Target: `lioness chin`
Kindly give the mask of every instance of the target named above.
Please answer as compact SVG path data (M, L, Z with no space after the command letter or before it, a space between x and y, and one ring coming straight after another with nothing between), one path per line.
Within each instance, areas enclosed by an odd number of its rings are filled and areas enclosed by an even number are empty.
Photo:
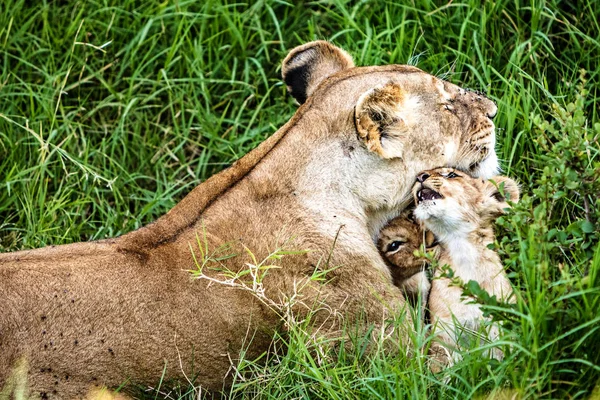
M383 327L388 317L403 312L405 303L373 241L382 226L410 201L410 189L418 172L441 165L455 166L487 178L497 170L493 119L497 106L482 95L467 91L410 66L355 67L348 53L326 42L316 41L293 49L283 61L282 73L290 93L302 104L292 119L257 148L196 188L166 215L147 226L118 238L0 255L0 381L9 387L12 368L22 359L28 367L26 392L33 397L65 399L82 398L93 386L114 388L126 381L147 386L157 385L163 375L165 382L187 384L187 379L210 390L218 390L231 383L231 373L243 350L246 358L256 357L268 349L274 332L284 326L276 305L294 297L291 314L300 320L315 308L311 323L325 335L337 331L343 318L352 322L359 315L367 316L365 323ZM257 283L243 277L219 284L264 259L284 243L287 249L303 251L283 256L260 280L259 294L246 289ZM332 267L325 284L310 278L316 269ZM214 263L206 254L227 246L229 255ZM203 265L202 279L195 279L189 270L197 270L197 262ZM407 332L395 332L403 340ZM412 326L407 316L406 330Z

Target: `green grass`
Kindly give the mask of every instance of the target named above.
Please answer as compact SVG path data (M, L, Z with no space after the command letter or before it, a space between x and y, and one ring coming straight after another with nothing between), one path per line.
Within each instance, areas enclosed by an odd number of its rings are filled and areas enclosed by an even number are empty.
M589 398L600 377L600 257L598 225L600 214L600 127L598 91L600 80L600 4L597 0L565 1L514 0L434 2L429 0L352 2L339 0L295 3L275 0L225 4L221 1L136 2L129 0L31 2L6 0L0 6L0 252L120 235L144 225L167 211L194 186L238 159L288 120L296 108L279 79L279 64L289 49L312 39L328 39L352 53L358 65L409 63L468 88L486 90L498 104L498 150L505 172L520 181L524 197L512 214L500 220L498 247L520 296L516 307L488 306L490 313L505 322L505 361L489 363L474 349L443 378L430 375L421 354L409 358L378 353L358 359L344 353L315 360L315 343L298 327L278 342L288 348L283 354L273 355L266 364L247 360L231 393L238 398L471 398L501 391L524 398ZM420 326L414 348L428 341Z

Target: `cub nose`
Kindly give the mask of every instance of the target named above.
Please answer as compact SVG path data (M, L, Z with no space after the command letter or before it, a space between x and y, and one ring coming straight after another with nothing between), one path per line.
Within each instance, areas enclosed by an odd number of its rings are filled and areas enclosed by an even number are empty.
M424 171L417 176L417 181L421 183L423 183L430 175Z

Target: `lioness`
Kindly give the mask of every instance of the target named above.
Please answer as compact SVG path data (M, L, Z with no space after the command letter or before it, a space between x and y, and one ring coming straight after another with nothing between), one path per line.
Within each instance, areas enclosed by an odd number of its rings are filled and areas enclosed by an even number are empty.
M271 304L295 297L292 313L300 319L312 308L320 309L310 321L322 329L338 330L338 315L353 321L361 314L370 323L382 326L389 315L401 312L405 303L373 241L382 226L410 201L412 184L419 171L441 165L457 166L483 177L491 177L497 169L493 118L498 110L494 103L480 94L469 92L408 65L355 67L349 54L326 42L318 40L293 49L283 61L282 74L291 94L302 104L292 119L262 144L227 169L198 186L173 209L152 224L118 238L0 255L0 382L7 382L15 365L28 365L27 389L34 395L46 398L81 398L93 386L116 387L126 381L152 386L164 375L167 381L185 382L188 378L208 389L220 390L227 381L242 349L248 359L262 354L271 343L273 332L282 327L282 319ZM226 268L232 275L260 262L282 245L302 252L285 256L260 281L260 296L238 287L194 278L189 271L206 264L203 275L221 281ZM229 257L220 257L219 270L210 268L211 253L228 245ZM327 284L309 278L319 269L328 270Z
M493 221L509 206L505 197L507 193L511 201L516 202L520 196L518 186L512 179L502 176L496 176L490 181L472 178L464 172L448 168L439 168L420 173L413 189L416 207L413 215L434 233L439 242L439 266L447 265L451 267L455 277L466 283L472 280L491 295L502 301L511 301L513 294L510 283L497 253L487 246L494 242ZM479 306L470 299L463 298L461 287L452 284L452 280L444 276L441 268L437 268L432 281L428 304L431 320L437 335L437 339L446 345L433 344L431 350L436 362L432 365L436 371L452 361L452 349L460 345L468 336L465 332L476 332L483 321L483 314ZM487 339L494 342L499 333L496 324L488 327ZM491 353L497 358L501 358L502 353L496 349Z

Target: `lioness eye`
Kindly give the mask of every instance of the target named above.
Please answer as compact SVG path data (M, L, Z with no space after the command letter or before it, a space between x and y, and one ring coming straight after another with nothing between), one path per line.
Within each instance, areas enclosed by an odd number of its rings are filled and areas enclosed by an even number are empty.
M406 241L394 241L388 245L386 252L393 252L398 250L400 246L406 243Z
M447 173L446 178L452 179L453 178L461 177L460 176L453 172Z

